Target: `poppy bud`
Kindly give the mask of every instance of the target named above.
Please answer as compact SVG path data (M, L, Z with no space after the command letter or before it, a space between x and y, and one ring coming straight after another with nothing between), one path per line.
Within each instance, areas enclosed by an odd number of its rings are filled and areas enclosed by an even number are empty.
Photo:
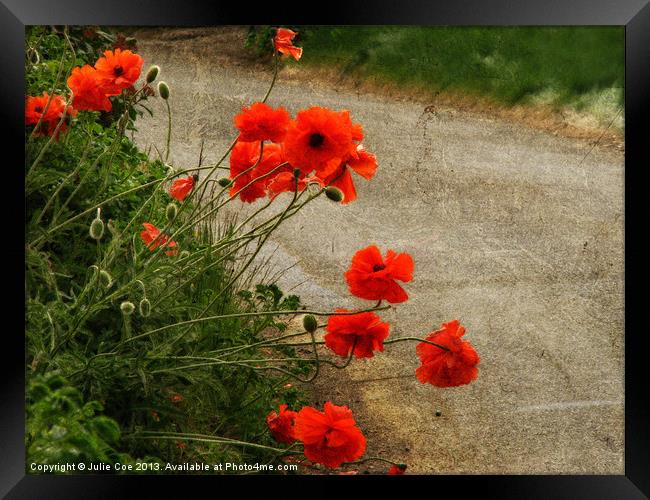
M176 217L178 212L176 204L172 203L169 203L166 209L166 215L169 222L172 222Z
M116 235L117 234L117 230L114 225L114 221L110 219L107 222L107 227L109 231L112 235Z
M162 81L158 83L158 90L160 97L166 100L169 98L170 92L169 86L163 81Z
M218 184L223 187L227 187L231 185L232 181L229 178L223 177L218 180Z
M310 333L312 333L316 331L318 326L315 317L312 315L305 315L303 318L303 326L306 331Z
M126 316L130 316L134 312L135 308L134 304L129 301L125 301L121 303L120 308L121 312Z
M340 202L342 201L344 197L343 193L340 189L333 186L330 186L325 189L325 195L331 200L336 202Z
M140 301L139 306L139 312L142 317L147 317L150 315L151 307L150 301L146 298L144 298Z
M146 75L146 83L151 83L156 79L158 75L160 70L159 66L155 65L152 65L149 69Z
M435 416L438 417L440 417L442 414L441 410L439 409L438 408L435 412Z
M110 274L106 271L105 270L101 270L99 274L99 279L101 284L107 289L109 289L112 285L112 278Z
M293 174L296 179L300 178L301 172L302 171L298 168L295 168L293 172Z
M89 233L92 238L96 240L100 240L104 233L104 225L103 221L99 218L95 218L91 223Z

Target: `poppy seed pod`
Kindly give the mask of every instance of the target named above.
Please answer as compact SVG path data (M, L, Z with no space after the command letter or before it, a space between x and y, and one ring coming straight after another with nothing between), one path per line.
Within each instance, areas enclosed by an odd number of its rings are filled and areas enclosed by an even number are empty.
M159 66L155 65L152 65L149 69L146 75L146 81L147 83L151 83L156 79L158 75L160 70Z
M130 316L134 312L135 308L134 304L129 301L125 301L120 304L120 309L122 313L126 316Z
M169 99L170 91L169 87L166 82L162 81L158 83L158 90L160 97L167 101L168 97Z
M318 326L315 317L312 315L305 315L303 318L303 326L306 331L310 333L312 333L316 331Z
M112 278L110 274L106 271L105 270L101 270L99 274L99 279L101 284L107 289L109 289L112 285Z
M331 200L336 202L340 202L343 200L344 196L342 191L338 188L333 186L330 186L325 189L325 195Z
M139 306L139 312L142 317L147 317L150 315L151 307L150 301L146 298L144 298L140 301Z
M227 187L231 185L232 183L232 182L229 178L223 177L218 180L218 184L223 187Z
M296 179L300 178L301 172L302 171L298 168L295 168L293 172L293 174Z
M104 225L103 221L99 218L95 218L91 223L89 230L90 237L96 240L100 240L104 233Z
M178 211L176 204L172 203L169 203L166 209L166 215L169 222L172 222L176 218Z

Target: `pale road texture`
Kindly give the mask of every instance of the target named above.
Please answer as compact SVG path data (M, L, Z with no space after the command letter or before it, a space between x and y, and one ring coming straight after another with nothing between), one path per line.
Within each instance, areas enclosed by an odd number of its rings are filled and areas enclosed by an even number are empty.
M356 176L359 200L345 207L320 197L273 234L267 255L278 269L295 264L278 282L285 291L292 288L310 308L367 307L367 302L350 298L343 276L354 252L370 244L410 253L415 261L414 281L405 285L411 299L382 315L391 325L391 337L423 336L447 321L458 317L467 328L466 336L481 356L479 379L467 386L445 389L420 384L413 374L419 364L413 343L397 343L369 360L355 360L345 372L326 369L314 392L315 405L328 400L351 407L368 440L368 455L380 455L409 464L409 473L526 473L623 474L624 470L624 298L623 293L624 153L595 148L587 155L592 145L448 109L424 111L423 105L340 91L331 85L296 83L286 71L281 73L268 103L285 106L291 113L313 105L350 110L354 120L364 125L366 148L376 154L380 165L376 177L368 182ZM271 73L243 65L225 65L218 38L203 30L200 36L143 31L137 35L144 61L161 65L161 79L169 83L174 120L171 163L187 168L197 165L201 139L205 140L206 165L217 160L236 134L231 119L242 107L262 98L270 84ZM152 103L156 117L138 121L137 143L144 148L152 144L164 150L167 114L161 99ZM232 207L249 214L253 206L235 202ZM383 473L387 466L374 464L369 471Z

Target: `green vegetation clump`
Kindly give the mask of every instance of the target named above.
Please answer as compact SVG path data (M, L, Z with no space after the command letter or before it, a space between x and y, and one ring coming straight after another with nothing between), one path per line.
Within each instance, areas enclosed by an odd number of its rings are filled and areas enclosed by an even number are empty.
M26 251L27 463L52 464L63 462L125 463L244 462L272 462L280 458L264 418L280 402L299 405L302 395L294 386L284 387L291 376L309 370L298 362L276 365L289 375L261 370L249 360L269 356L254 344L286 329L289 315L257 314L266 311L296 311L301 307L298 296L286 296L275 284L252 282L256 273L240 274L245 245L231 245L232 224L217 225L214 217L205 217L188 232L179 229L202 208L188 199L168 221L169 185L174 178L195 172L176 170L159 158L154 160L138 149L129 137L142 113L150 113L146 100L159 98L143 86L139 102L127 91L111 98L111 111L79 111L58 137L34 134L32 126L25 129L26 159ZM29 27L26 32L26 92L28 96L57 95L70 99L65 80L73 67L94 63L105 49L134 46L133 40L94 28ZM140 235L146 221L175 236L178 252L164 245L147 247ZM295 356L293 348L280 346L274 353ZM223 353L228 362L212 361L216 353ZM218 318L191 323L202 315Z

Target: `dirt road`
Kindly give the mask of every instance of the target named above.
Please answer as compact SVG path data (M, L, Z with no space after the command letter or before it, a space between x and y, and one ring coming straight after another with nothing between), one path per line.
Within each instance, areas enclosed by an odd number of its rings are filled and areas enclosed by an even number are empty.
M327 371L315 391L314 400L347 404L354 411L368 439L368 455L381 454L406 463L414 473L623 473L624 427L623 301L624 153L510 124L450 109L425 109L421 104L356 93L313 82L306 84L284 71L268 103L285 106L292 113L311 104L350 110L354 120L364 125L366 147L378 156L380 167L372 182L357 178L359 200L344 207L319 198L272 236L273 263L280 268L298 264L282 276L280 286L300 295L304 303L319 309L362 305L349 297L342 275L355 251L372 243L414 256L415 280L406 286L411 299L383 316L392 324L391 336L423 336L445 321L459 317L482 358L478 381L468 386L444 390L419 384L413 375L418 363L413 344L396 344L371 360L354 362L345 373ZM170 84L174 121L171 162L182 167L196 166L201 140L205 140L206 162L217 160L235 135L231 119L242 107L264 96L272 73L229 61L223 54L234 49L210 30L165 32L143 31L137 35L145 62L161 65L161 78ZM165 148L166 110L159 100L154 105L155 119L140 120L136 140L144 149L151 144Z

